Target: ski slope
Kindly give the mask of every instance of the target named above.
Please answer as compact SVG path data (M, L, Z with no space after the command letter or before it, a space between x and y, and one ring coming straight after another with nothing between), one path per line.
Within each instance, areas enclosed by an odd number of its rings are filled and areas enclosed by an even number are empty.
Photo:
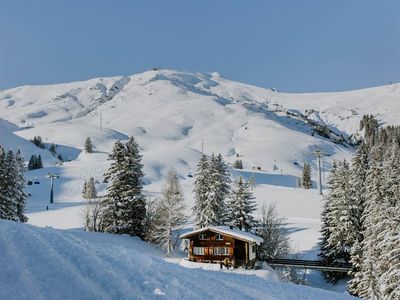
M55 230L7 221L0 221L0 265L3 269L0 273L0 299L7 299L137 299L289 299L352 299L352 297L332 292L263 279L257 276L223 272L207 271L182 267L176 264L166 262L157 255L157 251L138 239L121 236L110 236L106 234Z

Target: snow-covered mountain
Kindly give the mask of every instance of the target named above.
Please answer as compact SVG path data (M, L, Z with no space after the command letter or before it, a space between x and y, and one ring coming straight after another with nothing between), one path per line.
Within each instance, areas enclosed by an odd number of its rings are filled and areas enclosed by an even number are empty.
M313 190L296 190L296 182L305 161L311 163L314 182L316 187L316 158L311 154L317 146L330 156L324 159L323 168L327 172L333 159L350 158L355 149L350 144L358 134L359 122L364 114L374 114L382 124L397 124L397 118L400 107L400 84L353 91L336 93L288 94L231 81L223 78L217 73L195 73L170 70L154 70L126 77L99 78L81 82L42 86L26 86L0 91L0 145L10 149L20 148L27 161L32 154L41 154L46 168L27 172L27 178L41 183L29 186L28 215L32 224L67 229L82 227L82 185L84 180L92 176L98 181L97 190L103 193L106 185L102 183L103 175L109 165L108 156L115 140L126 140L131 134L137 138L142 150L147 192L159 193L164 176L171 167L175 168L181 177L188 209L192 206L193 178L187 175L194 173L198 160L203 150L206 154L221 153L230 164L241 158L244 170L232 170L232 175L255 176L257 185L255 191L258 205L276 203L280 213L288 218L288 227L295 251L303 258L315 258L320 227L321 197ZM63 156L63 164L47 150L37 147L28 140L39 134L47 145L53 143L57 144L57 154ZM49 184L45 176L50 171L60 175L55 184L55 204L48 205ZM91 154L83 153L84 141L88 136L92 139L95 152Z
M101 78L80 82L43 86L27 86L0 91L0 144L10 148L21 147L26 157L35 152L43 152L38 149L34 151L31 144L23 141L40 134L46 143L56 143L64 160L80 159L83 166L85 158L79 155L86 137L91 137L94 143L99 162L105 161L106 154L110 151L114 141L133 135L138 139L143 151L147 182L158 182L170 167L174 167L184 177L193 170L203 148L206 153L219 152L231 163L238 158L243 159L245 170L257 166L269 174L279 173L294 176L299 175L302 162L307 161L315 165L315 161L311 154L315 146L319 146L334 159L346 158L352 151L352 147L344 147L331 142L342 135L346 140L357 131L361 117L365 114L374 114L384 123L392 124L397 122L396 112L399 107L400 90L398 84L350 92L313 94L285 94L224 79L216 73L207 74L162 70L157 70L126 77ZM325 126L330 130L331 140L311 134L316 124ZM44 154L47 166L54 165L54 158ZM285 185L294 186L295 181L289 176ZM102 164L95 172L104 171L107 164ZM274 175L269 177L274 182Z

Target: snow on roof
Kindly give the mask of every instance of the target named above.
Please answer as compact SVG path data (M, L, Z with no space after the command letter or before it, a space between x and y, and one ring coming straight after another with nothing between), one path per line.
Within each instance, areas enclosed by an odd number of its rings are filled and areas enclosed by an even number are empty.
M206 227L191 231L181 235L178 237L181 239L187 238L198 233L200 233L208 230L214 232L219 233L224 235L228 235L237 239L256 243L258 245L263 242L262 238L258 236L248 232L242 231L234 227L233 228L226 226L214 226L212 227Z

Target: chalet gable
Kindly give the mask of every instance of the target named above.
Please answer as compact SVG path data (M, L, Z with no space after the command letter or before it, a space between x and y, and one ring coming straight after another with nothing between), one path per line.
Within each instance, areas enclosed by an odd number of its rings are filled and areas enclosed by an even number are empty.
M207 232L212 232L218 235L215 238L219 238L218 234L246 242L253 243L260 245L264 240L260 237L255 235L248 232L245 232L233 227L223 226L215 226L209 227L202 228L188 232L179 236L180 239L189 239L194 237L198 235L200 240L202 238L201 234L207 234Z

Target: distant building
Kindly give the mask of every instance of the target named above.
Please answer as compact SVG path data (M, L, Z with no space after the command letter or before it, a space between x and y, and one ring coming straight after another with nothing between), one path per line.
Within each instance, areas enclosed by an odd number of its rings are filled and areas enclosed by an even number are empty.
M205 262L223 262L235 267L242 266L246 266L253 267L258 256L258 246L262 243L263 239L251 233L245 232L233 227L221 226L211 227L201 228L181 235L180 239L189 239L188 259L192 261Z

